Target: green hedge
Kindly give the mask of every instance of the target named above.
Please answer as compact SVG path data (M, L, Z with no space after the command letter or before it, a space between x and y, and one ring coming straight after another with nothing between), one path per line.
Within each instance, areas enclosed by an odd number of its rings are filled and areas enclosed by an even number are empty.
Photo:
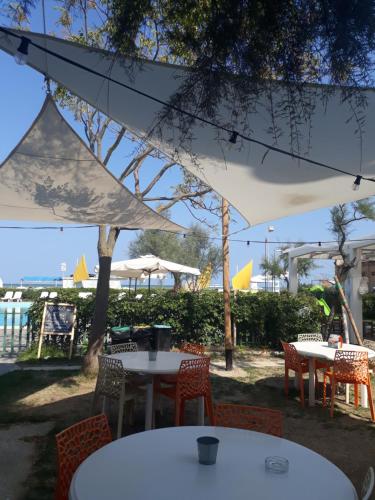
M109 330L112 326L157 323L166 323L172 326L175 344L183 340L200 342L210 345L222 345L224 325L223 316L223 295L216 291L205 291L200 293L184 292L175 293L170 290L159 289L148 295L147 290L139 290L143 295L142 300L136 300L133 292L128 292L124 298L118 299L118 291L111 290L107 326ZM295 296L285 292L278 294L260 292L256 294L239 293L236 298L232 297L232 315L237 327L237 335L238 343L244 345L259 344L276 348L280 347L280 340L295 340L298 333L319 331L322 317L320 309L312 295L301 293ZM74 303L77 305L78 334L77 339L81 342L84 335L89 333L94 306L94 298L78 299L78 289L58 289L58 301ZM44 301L36 300L30 310L34 337L39 333ZM33 292L34 296L27 297L35 300L40 296L40 291Z

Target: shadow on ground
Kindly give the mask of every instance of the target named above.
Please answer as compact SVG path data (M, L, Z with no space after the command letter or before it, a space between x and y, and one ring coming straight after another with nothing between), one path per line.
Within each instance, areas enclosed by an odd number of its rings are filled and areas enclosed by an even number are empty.
M312 449L334 463L348 475L358 490L368 466L373 464L375 455L375 427L369 419L369 411L365 409L355 411L353 407L339 402L333 420L329 416L329 411L319 403L313 408L301 408L297 392L291 386L289 398L285 398L283 392L283 380L277 366L276 372L268 369L256 369L248 371L248 376L237 379L220 376L212 376L213 395L216 402L229 402L265 406L280 409L284 414L284 437ZM3 410L0 416L1 427L5 428L16 421L25 423L38 422L49 422L52 428L45 436L36 436L37 455L32 474L27 478L25 494L20 498L28 500L52 499L56 473L56 461L54 441L55 433L90 415L94 380L88 380L76 373L58 372L29 372L23 371L8 374L0 378L0 404ZM144 431L144 398L137 400L134 425L124 424L124 435ZM173 426L174 408L170 401L163 399L163 412L156 415L156 427ZM196 425L197 411L196 402L191 402L186 405L185 425ZM111 427L115 430L117 407L114 403L109 409ZM308 394L307 381L304 393Z

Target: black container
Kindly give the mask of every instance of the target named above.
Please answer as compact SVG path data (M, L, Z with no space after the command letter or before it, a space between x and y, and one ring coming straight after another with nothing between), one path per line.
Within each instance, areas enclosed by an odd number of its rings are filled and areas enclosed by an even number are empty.
M131 341L132 331L132 327L130 326L124 326L120 327L113 327L110 332L111 340L112 345L119 344Z
M153 332L154 340L153 340L156 350L163 351L170 351L171 341L171 334L172 328L168 325L158 324L153 326Z

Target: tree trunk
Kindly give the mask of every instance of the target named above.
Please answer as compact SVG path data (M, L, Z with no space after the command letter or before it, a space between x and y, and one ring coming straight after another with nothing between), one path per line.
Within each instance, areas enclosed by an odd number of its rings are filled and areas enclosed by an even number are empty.
M228 201L223 198L222 201L222 236L223 258L223 288L224 310L224 321L225 343L225 350L226 370L229 371L233 369L233 347L231 327L231 315L230 292L230 276L229 243L228 239L229 227L229 206Z
M102 352L106 331L107 316L109 296L109 286L111 265L113 252L119 233L119 228L110 228L107 239L106 234L106 226L99 226L98 254L99 260L99 270L92 327L89 338L88 350L84 358L83 371L85 375L93 375L97 373L98 367L98 355Z
M172 274L174 279L174 283L173 290L174 292L178 292L181 288L181 274L179 273L173 272Z

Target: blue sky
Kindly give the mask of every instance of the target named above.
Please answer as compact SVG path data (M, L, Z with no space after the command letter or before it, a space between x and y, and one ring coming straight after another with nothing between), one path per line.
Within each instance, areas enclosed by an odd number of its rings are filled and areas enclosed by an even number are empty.
M91 272L97 262L97 229L69 229L65 226L64 231L48 230L22 230L0 229L0 276L6 283L17 283L24 275L60 275L60 262L67 262L68 273L73 272L76 261L84 253ZM17 65L11 57L0 51L0 130L1 134L0 149L0 161L4 160L30 126L41 107L45 97L42 76L30 68ZM329 209L324 209L274 221L248 229L233 236L234 239L264 240L265 236L277 243L268 245L270 253L279 247L281 241L318 241L331 240L332 236L329 231ZM264 254L264 244L251 244L232 242L230 246L232 275L250 260L254 259L255 273L259 273L259 264ZM135 236L130 232L126 231L121 234L115 249L114 260L127 258L127 249L129 241ZM128 143L115 154L111 169L116 172L127 162L134 144ZM186 208L177 206L172 212L172 219L183 225L189 225L193 220ZM160 183L156 192L164 193L180 179L178 172L171 172ZM370 222L362 222L357 224L352 237L368 234L374 231L374 224ZM312 279L318 279L332 274L332 268L324 262L321 267L313 272ZM248 225L239 215L234 215L236 222L231 224L231 232L235 232ZM32 226L45 224L31 224L26 221L5 221L0 221L0 225L17 225ZM79 132L79 127L67 111L63 114ZM267 235L267 228L270 224L275 227L274 233ZM149 164L150 172L156 166L152 159ZM38 19L32 29L40 30ZM220 276L213 281L219 284ZM219 231L212 235L221 236Z

